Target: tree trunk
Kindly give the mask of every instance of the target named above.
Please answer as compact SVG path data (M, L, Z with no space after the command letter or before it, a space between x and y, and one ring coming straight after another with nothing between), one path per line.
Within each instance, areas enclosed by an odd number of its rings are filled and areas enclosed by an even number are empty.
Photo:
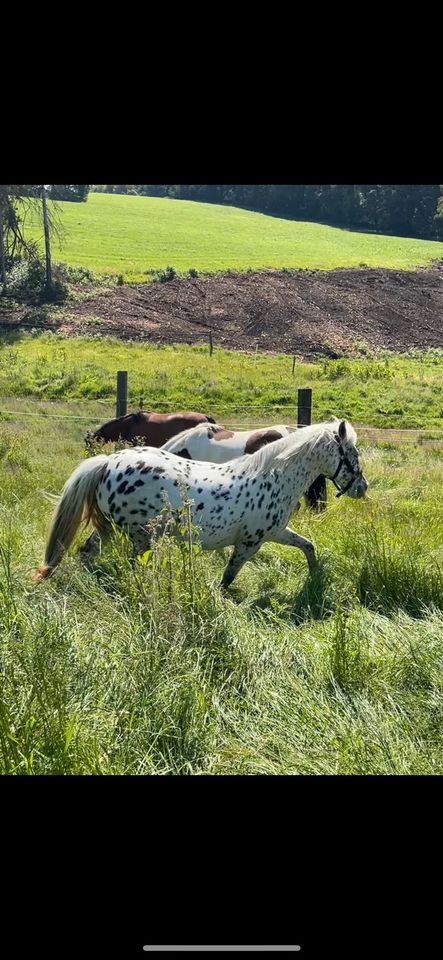
M2 294L4 294L6 290L6 276L5 255L4 236L3 213L3 209L0 203L0 277L2 288Z
M44 231L45 247L46 269L46 285L49 290L52 288L52 270L50 248L49 229L46 200L46 191L44 187L42 189L42 203L43 219Z

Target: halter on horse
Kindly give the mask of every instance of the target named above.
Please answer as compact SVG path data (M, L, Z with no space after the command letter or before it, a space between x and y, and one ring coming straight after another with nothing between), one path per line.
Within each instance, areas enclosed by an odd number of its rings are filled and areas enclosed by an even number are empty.
M149 522L160 514L164 505L175 511L183 506L182 489L190 503L191 521L198 528L202 549L216 549L232 545L234 549L222 579L222 587L229 586L245 562L268 541L298 547L305 554L311 573L316 565L314 545L287 526L302 493L320 472L336 481L340 476L339 492L354 498L364 497L368 486L360 467L355 432L349 423L337 421L308 427L264 447L255 453L221 465L183 459L161 449L147 448L131 448L109 455L100 455L83 461L66 483L59 502L47 545L44 564L37 570L34 579L38 581L50 575L71 543L83 518L90 520L101 536L111 534L114 523L127 530L138 552L145 552L150 542Z

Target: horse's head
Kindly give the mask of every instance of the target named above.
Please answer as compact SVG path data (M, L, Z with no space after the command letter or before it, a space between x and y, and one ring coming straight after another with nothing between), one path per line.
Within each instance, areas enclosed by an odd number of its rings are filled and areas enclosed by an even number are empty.
M334 433L334 440L336 444L336 451L339 459L334 473L330 478L340 492L336 495L339 497L345 494L352 498L360 498L364 497L368 488L368 483L363 475L359 460L359 452L356 446L356 434L351 425L346 420L337 421L338 426Z

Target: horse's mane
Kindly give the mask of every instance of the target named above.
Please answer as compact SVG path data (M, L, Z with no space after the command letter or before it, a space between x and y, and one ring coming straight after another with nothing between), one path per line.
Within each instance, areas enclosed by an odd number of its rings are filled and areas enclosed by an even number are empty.
M135 411L131 411L119 417L113 418L107 421L98 428L96 432L99 432L122 421L130 420L128 419L133 418L137 419L141 418L145 418L146 416L150 417L150 412L146 411L139 410Z
M236 461L236 469L240 468L243 476L265 471L269 468L280 466L292 459L305 456L323 438L329 434L330 441L334 441L334 434L340 421L334 416L331 420L305 427L288 436L263 447L253 454L243 456ZM346 439L355 445L357 438L355 431L349 422L345 420L346 426Z

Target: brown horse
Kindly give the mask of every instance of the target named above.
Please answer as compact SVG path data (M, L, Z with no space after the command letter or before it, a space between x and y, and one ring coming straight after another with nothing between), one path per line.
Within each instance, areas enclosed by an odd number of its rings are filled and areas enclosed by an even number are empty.
M192 411L169 413L161 413L138 411L109 421L104 424L96 431L87 435L86 442L88 446L93 442L112 442L123 440L136 445L142 440L146 446L160 447L167 441L179 433L203 423L215 424L215 420L209 416Z

